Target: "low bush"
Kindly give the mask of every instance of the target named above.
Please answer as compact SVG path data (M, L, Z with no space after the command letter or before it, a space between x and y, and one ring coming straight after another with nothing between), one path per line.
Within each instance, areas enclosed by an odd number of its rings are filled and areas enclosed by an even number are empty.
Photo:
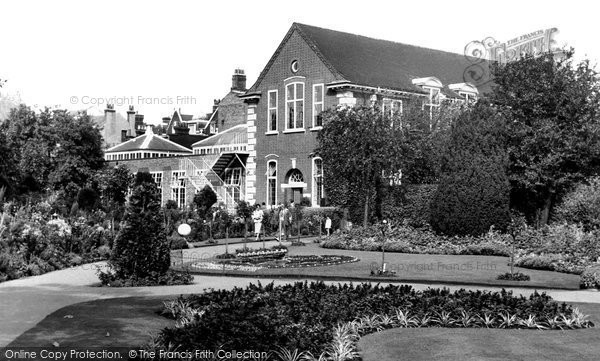
M600 257L600 230L587 232L579 225L556 224L537 229L526 226L514 242L515 252L515 265L519 267L577 274L581 274L586 267L596 265ZM513 241L511 236L500 233L492 229L487 233L477 237L473 236L451 237L439 235L426 228L416 228L403 224L392 228L385 236L385 250L391 252L429 254L468 255L509 256ZM382 234L378 225L366 227L356 227L350 230L335 233L320 243L325 248L371 251L382 251Z
M163 329L153 342L153 347L176 349L180 351L211 350L222 348L265 352L284 349L292 350L296 349L318 355L336 340L340 324L354 322L353 329L360 335L391 327L484 327L507 328L577 328L594 326L569 305L554 302L548 295L535 293L527 298L503 290L499 292L434 289L418 291L407 285L393 285L383 286L367 284L351 285L327 285L321 282L299 283L277 286L272 283L265 286L260 284L231 290L217 290L180 299L172 302L184 305L169 307L164 310L173 317L190 314L187 310L192 308L197 317L187 318L187 322L178 322L176 326Z
M167 241L170 245L170 250L189 249L188 244L185 238L181 237L173 236L169 236L171 237L167 237Z
M497 277L498 280L503 280L522 281L528 281L530 280L530 276L519 272L513 273L508 272L503 274L502 274Z
M188 285L193 283L193 277L188 273L183 273L169 270L165 273L153 272L144 277L137 277L133 276L129 278L118 277L114 272L104 272L99 269L98 276L103 286L112 287L133 287L150 286L173 285Z
M480 237L467 236L461 237L451 237L437 235L427 228L415 228L408 225L399 225L386 232L385 239L385 250L391 252L426 254L445 254L458 255L462 254L508 256L508 244L510 237L492 230ZM376 225L365 227L356 227L343 232L337 232L321 242L321 247L328 248L371 251L382 251L382 234L380 228Z
M564 196L561 203L556 208L554 218L560 222L580 224L588 231L600 228L600 177L593 177L585 183L579 184L571 192Z
M581 274L580 281L580 287L584 289L600 289L600 266L594 266L588 268Z

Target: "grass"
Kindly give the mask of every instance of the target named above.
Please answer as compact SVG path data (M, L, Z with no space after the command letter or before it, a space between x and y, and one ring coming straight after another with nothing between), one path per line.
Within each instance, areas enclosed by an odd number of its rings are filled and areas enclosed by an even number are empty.
M62 347L76 348L121 347L138 347L148 342L152 333L173 325L173 321L158 314L162 309L162 301L169 298L168 296L138 297L105 299L80 303L68 306L52 313L34 327L21 335L6 347L22 347L33 346L53 349L55 341Z
M600 327L585 329L560 331L556 330L548 331L513 329L464 329L456 328L392 329L364 336L359 342L358 346L364 361L397 361L400 354L403 360L525 360L597 360L600 353ZM573 307L577 307L584 313L590 315L590 319L597 324L600 320L600 304L578 303L570 303Z
M396 361L401 354L403 360L537 360L541 359L554 360L576 359L581 360L596 360L600 350L600 328L562 331L545 331L510 329L409 328L405 329L392 329L379 333L364 336L358 343L364 361ZM102 347L136 349L150 340L150 333L172 325L173 321L158 315L163 300L173 298L177 296L160 296L107 299L80 303L63 308L51 314L34 327L13 341L8 347L18 347L35 346L55 349L52 342L58 342L61 347L78 348L95 348ZM588 315L597 324L600 319L600 304L570 303ZM74 318L64 318L70 314Z
M346 255L358 258L359 262L338 265L300 268L264 269L252 272L242 271L202 270L190 268L190 272L200 274L263 277L274 278L308 278L338 280L375 280L385 282L411 282L445 284L483 285L489 286L550 288L559 289L579 289L579 276L570 274L547 271L525 269L516 267L514 272L521 272L530 276L532 280L526 281L497 280L498 275L509 272L508 257L487 256L451 255L425 255L417 254L385 253L385 259L388 270L396 271L396 277L370 277L371 270L380 267L382 257L381 252L374 252L328 249L324 249L313 243L306 243L307 247L288 247L290 255ZM185 257L191 264L194 257L194 250L185 250ZM259 248L259 245L250 245L251 248ZM236 248L232 247L230 252Z

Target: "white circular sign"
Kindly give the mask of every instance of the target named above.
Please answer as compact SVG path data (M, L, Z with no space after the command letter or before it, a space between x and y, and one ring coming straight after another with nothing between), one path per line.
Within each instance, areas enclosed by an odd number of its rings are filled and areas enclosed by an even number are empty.
M191 228L189 224L184 223L180 225L179 226L177 230L178 232L181 236L186 236L190 234L191 232Z

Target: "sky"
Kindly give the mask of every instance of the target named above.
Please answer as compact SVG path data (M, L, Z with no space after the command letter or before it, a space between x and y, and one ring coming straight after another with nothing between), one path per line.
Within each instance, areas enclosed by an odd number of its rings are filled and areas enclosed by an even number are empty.
M541 29L558 28L557 44L575 47L577 59L590 59L594 65L600 58L600 47L595 28L600 7L593 1L572 0L567 3L563 1L438 1L313 1L243 1L231 0L209 1L24 1L2 0L0 4L0 79L8 80L0 94L20 97L23 102L32 106L55 106L76 110L89 108L91 113L101 113L107 101L114 100L118 111L125 112L129 103L152 124L179 108L185 114L203 115L211 110L214 99L225 97L231 86L231 77L235 68L244 69L251 86L293 23L297 22L382 39L460 53L470 41L492 37L501 42Z

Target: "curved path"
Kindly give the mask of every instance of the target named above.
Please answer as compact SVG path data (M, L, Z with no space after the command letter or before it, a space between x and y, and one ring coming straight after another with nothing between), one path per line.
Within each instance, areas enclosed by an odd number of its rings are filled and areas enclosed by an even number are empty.
M171 286L116 288L97 287L99 283L96 273L96 268L106 265L101 262L52 272L43 275L0 283L0 348L7 345L21 334L34 326L51 313L72 304L93 300L111 298L139 296L168 296L182 294L199 293L206 289L229 289L259 282L281 284L299 281L291 280L239 277L194 276L194 284L183 286ZM557 301L600 303L600 292L590 291L543 290ZM492 287L456 286L410 283L417 289L425 289L431 287L446 287L452 290L463 288L472 289L499 290ZM224 252L225 246L218 246L198 248L185 252L194 252L208 257ZM532 293L532 289L511 288L515 294L528 295ZM276 242L267 242L268 247Z

